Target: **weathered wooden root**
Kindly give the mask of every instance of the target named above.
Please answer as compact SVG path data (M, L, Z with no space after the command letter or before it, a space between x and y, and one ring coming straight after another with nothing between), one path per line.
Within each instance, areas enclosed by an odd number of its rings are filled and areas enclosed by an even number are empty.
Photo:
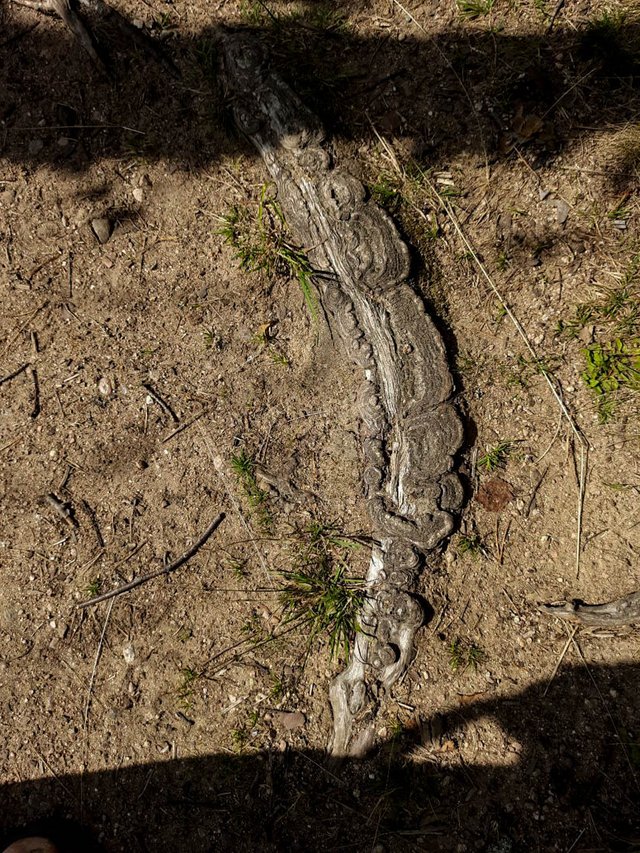
M327 318L354 364L362 370L362 383L358 399L364 463L364 493L379 545L374 548L367 579L369 596L360 616L361 627L349 665L329 689L335 725L330 752L337 757L364 750L371 739L375 709L383 694L404 674L412 658L414 637L425 616L413 592L420 570L420 553L436 548L453 530L452 514L462 504L462 488L453 470L453 458L462 443L462 427L452 402L453 384L442 339L409 281L410 268L409 251L389 217L369 199L361 182L335 164L318 121L270 66L261 48L247 34L228 34L224 41L224 75L236 124L260 152L278 191L278 198L295 240L307 249Z
M58 16L83 48L100 71L109 76L108 62L100 53L92 27L84 17L87 13L95 21L112 24L125 36L150 56L157 60L173 75L177 76L177 68L152 39L132 24L122 15L103 0L11 0L15 4L33 9L44 14Z
M608 603L596 605L589 605L577 600L560 605L544 605L539 608L542 613L565 620L583 624L592 627L608 627L623 626L635 623L640 623L640 592L636 592Z
M94 41L88 27L72 6L70 0L12 0L16 4L28 7L47 14L54 14L60 17L64 24L74 35L96 65L102 69L105 67L95 48Z

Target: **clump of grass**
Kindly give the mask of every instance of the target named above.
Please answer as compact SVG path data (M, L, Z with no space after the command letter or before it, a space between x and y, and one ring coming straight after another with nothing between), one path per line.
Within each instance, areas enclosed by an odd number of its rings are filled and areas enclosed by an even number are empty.
M92 598L97 597L102 592L103 582L102 578L98 576L89 583L86 588L87 597Z
M286 367L290 367L290 362L287 356L279 350L275 348L271 347L269 354L271 359L274 364Z
M485 549L481 537L476 533L470 534L461 534L456 541L456 552L461 556L467 554L475 559L480 555L484 555Z
M625 78L637 75L639 66L638 57L638 39L633 26L638 13L630 14L626 9L612 10L608 9L592 19L581 37L580 50L583 57L598 64L603 75L609 78Z
M625 221L631 216L631 209L628 203L628 194L625 194L606 214L608 220L615 222Z
M505 271L511 262L511 258L507 252L503 250L498 253L496 260L497 269L501 271ZM497 308L499 320L506 315L506 307L500 302Z
M177 27L177 22L172 13L168 11L153 15L153 28L158 30L163 33L174 31Z
M617 283L613 286L600 288L597 298L589 302L581 303L576 307L574 317L567 321L561 320L558 324L556 332L570 338L576 338L582 329L590 325L609 326L616 334L634 333L640 326L640 253L633 256L626 268L618 278Z
M582 378L595 395L600 423L607 423L614 414L616 399L625 391L640 392L640 337L625 341L620 338L604 343L594 343L582 350L586 364Z
M369 191L372 198L376 203L393 213L398 209L401 201L401 194L397 175L385 172L380 174L375 182L369 185Z
M269 184L264 184L261 190L257 211L253 214L246 208L233 207L222 219L218 232L229 245L233 246L241 269L251 272L261 272L271 279L284 274L298 281L312 321L317 322L318 308L312 282L314 271L304 250L294 245L289 239L287 225L280 204L269 192Z
M283 679L277 676L273 675L271 676L272 684L269 694L272 699L277 701L284 697L285 691L285 685Z
M215 329L211 328L209 329L205 329L203 333L203 341L205 349L214 349L218 351L221 351L223 347L223 342L221 336L217 333Z
M328 639L331 659L341 653L348 659L354 636L359 629L358 614L365 599L365 590L363 580L349 576L344 549L357 547L356 543L340 535L335 527L317 522L312 522L301 535L302 545L296 557L294 570L281 572L285 585L279 594L285 622L296 622L307 628L309 645L325 635Z
M272 518L268 506L268 493L258 486L255 471L255 461L243 449L238 453L231 456L231 466L250 506L261 528L267 532L272 528Z
M245 748L249 739L249 733L245 725L242 725L232 730L231 735L231 740L233 748L235 752L242 752Z
M506 371L506 381L507 385L528 388L531 380L534 376L551 376L561 363L561 358L554 356L549 356L537 358L528 358L519 354L516 360L516 367Z
M177 691L178 697L185 709L190 709L192 704L193 696L195 685L200 676L196 670L190 667L186 667L181 670L181 680Z
M218 47L214 39L207 38L197 40L194 50L195 60L200 66L206 77L214 79L217 72L219 62L218 53Z
M403 227L408 233L412 233L419 243L423 236L432 241L440 235L440 229L435 210L425 211L426 186L428 179L428 173L417 161L411 160L395 170L386 169L374 175L368 184L368 191L373 201L401 220Z
M345 32L349 25L346 15L341 10L334 8L333 3L316 0L311 3L304 4L302 8L296 7L277 11L259 0L252 2L245 1L240 8L240 15L243 22L248 26L264 28L268 27L278 30L313 30L323 33L338 33Z
M513 441L502 441L491 448L487 449L486 453L479 457L477 461L478 468L482 469L488 473L493 472L501 468L504 468L513 449Z
M245 558L237 558L230 555L224 562L225 567L230 571L237 580L244 580L249 574L247 567L248 560Z
M258 614L254 611L242 627L241 631L245 636L248 642L254 647L263 642L269 637L268 633L265 629L265 624Z
M477 672L478 665L486 659L486 655L482 649L477 645L457 637L451 643L449 647L449 664L453 672L458 672L463 673L470 668Z
M286 621L300 621L308 626L310 643L314 642L319 636L327 634L329 639L329 650L332 658L341 653L348 659L352 640L359 628L357 616L364 599L364 591L361 580L356 580L347 576L344 565L337 565L331 570L295 571L281 573L287 582L280 596Z
M610 421L621 402L640 390L640 253L635 253L612 287L600 288L595 299L578 305L572 319L558 323L557 332L569 338L577 338L585 327L592 326L594 342L582 349L584 364L582 379L591 390L595 397L599 419L603 423Z
M457 0L458 9L462 15L468 19L473 20L486 15L492 11L495 4L495 0Z

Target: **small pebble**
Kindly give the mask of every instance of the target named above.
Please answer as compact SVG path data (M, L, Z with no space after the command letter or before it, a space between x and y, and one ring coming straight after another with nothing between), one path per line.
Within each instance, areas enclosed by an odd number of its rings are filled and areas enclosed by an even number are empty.
M100 394L105 397L113 395L113 385L108 377L102 377L98 383L98 390Z
M105 244L109 239L112 232L112 226L110 221L104 217L96 218L91 220L91 226L94 233L100 244Z
M123 647L122 651L124 659L127 664L132 664L135 659L135 652L132 643L128 643Z

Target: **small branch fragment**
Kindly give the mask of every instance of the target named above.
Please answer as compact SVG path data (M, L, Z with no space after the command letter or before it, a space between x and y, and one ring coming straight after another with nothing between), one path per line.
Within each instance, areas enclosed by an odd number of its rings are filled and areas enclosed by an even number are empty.
M161 397L149 383L142 383L142 387L146 390L148 394L166 414L170 416L174 423L179 424L180 420L169 404Z
M68 503L61 500L53 493L49 493L44 496L44 499L47 503L62 520L71 527L76 528L79 526L72 506Z
M539 608L542 613L568 621L580 623L592 627L602 627L621 626L640 622L640 592L636 592L611 602L597 605L589 605L577 599L562 605L543 605Z
M30 367L29 363L25 363L11 373L1 378L0 379L0 386L12 380L20 375L24 372Z
M33 408L29 416L33 419L37 418L41 411L39 383L36 370L33 366L29 365L27 367L27 372L30 376L32 380L34 389L33 393L34 399Z
M103 69L103 64L95 49L91 35L84 23L72 8L69 0L12 0L16 4L37 10L45 14L55 14L59 16L65 25L75 36L97 66Z
M84 608L118 596L135 588L157 577L170 574L178 569L194 556L198 551L206 542L225 518L225 513L220 513L214 520L200 538L182 555L169 565L161 569L151 572L136 579L115 589L78 604L78 608Z
M85 499L81 499L80 504L89 519L95 534L99 547L104 549L105 543L97 519L95 510L93 509Z

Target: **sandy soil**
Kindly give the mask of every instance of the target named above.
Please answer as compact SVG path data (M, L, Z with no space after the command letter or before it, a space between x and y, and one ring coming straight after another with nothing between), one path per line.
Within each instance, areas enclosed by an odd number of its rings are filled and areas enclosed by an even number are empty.
M100 72L59 21L14 5L2 6L0 119L0 832L49 816L80 821L107 850L402 850L581 851L638 849L639 703L636 631L579 631L537 612L541 601L613 599L637 589L640 540L637 404L633 392L617 394L605 424L585 379L585 346L617 340L638 347L638 206L640 35L632 5L566 0L549 31L554 5L546 2L430 2L256 3L125 0L111 4L162 54L155 57L110 21L94 28L112 76ZM433 610L408 678L382 703L378 751L367 760L329 769L323 753L331 728L327 686L344 662L282 623L278 589L300 555L306 527L315 520L365 540L370 531L363 500L356 406L357 375L334 344L321 314L313 319L295 278L243 270L218 229L233 206L255 215L267 171L229 127L217 73L217 42L223 26L250 26L270 47L275 63L328 128L339 160L361 176L395 217L415 255L415 282L446 336L468 438L459 463L469 491L459 530L441 553L429 556L421 591ZM77 604L176 559L222 510L227 518L206 545L180 570L94 608ZM268 520L252 507L230 461L242 451L265 466ZM618 315L593 309L586 321L572 326L579 304L600 305L627 287ZM482 272L481 265L521 324L534 358ZM346 553L354 576L366 571L366 544ZM566 418L546 378L566 404Z

